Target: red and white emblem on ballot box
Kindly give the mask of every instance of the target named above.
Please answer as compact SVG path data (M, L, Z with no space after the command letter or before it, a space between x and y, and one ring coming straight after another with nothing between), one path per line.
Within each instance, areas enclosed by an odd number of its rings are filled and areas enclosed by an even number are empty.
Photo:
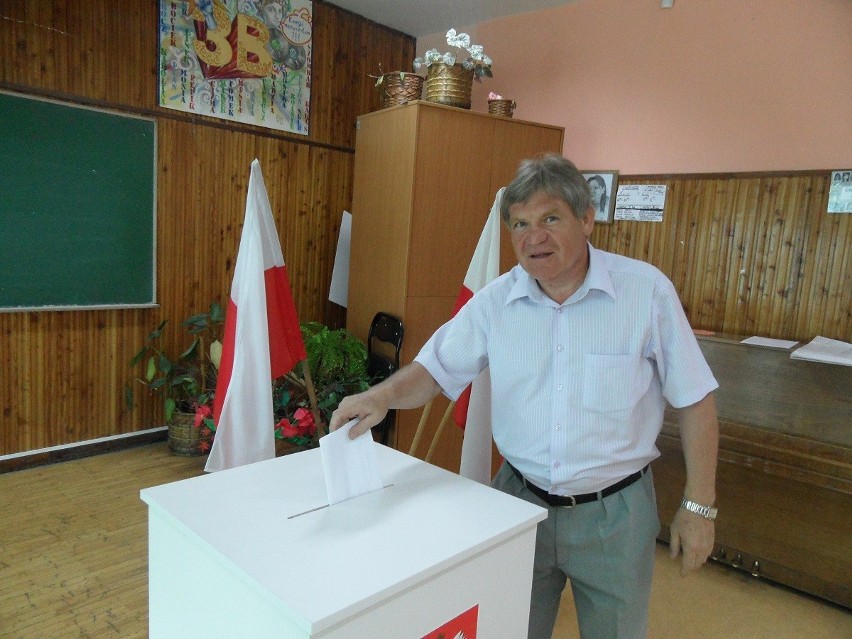
M474 606L423 637L422 639L476 639L477 631L478 611L479 605Z

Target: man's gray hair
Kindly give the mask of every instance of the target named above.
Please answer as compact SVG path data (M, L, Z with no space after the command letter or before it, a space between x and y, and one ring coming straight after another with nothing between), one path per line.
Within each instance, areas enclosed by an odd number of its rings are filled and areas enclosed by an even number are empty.
M587 181L571 161L557 154L548 154L522 161L514 179L505 189L501 199L500 212L503 222L509 224L509 207L516 204L528 202L531 197L540 191L567 203L577 218L583 218L592 204L590 191Z

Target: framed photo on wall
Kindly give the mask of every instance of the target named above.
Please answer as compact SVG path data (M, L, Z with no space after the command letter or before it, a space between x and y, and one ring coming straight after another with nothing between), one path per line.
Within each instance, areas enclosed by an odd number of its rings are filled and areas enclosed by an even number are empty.
M618 171L610 170L606 171L586 171L582 173L588 183L592 194L592 200L595 211L595 222L609 224L613 222L616 198L618 177Z

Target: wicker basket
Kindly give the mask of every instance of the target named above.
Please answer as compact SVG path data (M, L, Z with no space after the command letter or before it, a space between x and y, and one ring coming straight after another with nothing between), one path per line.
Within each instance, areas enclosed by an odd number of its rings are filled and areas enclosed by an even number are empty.
M194 421L195 417L194 413L184 413L175 411L168 426L168 433L169 449L173 454L181 456L196 456L202 454L199 446L200 438L200 434L199 429L194 426Z
M516 105L514 101L506 99L492 99L488 101L488 110L490 114L492 114L511 118Z
M471 105L471 99L473 76L473 70L466 70L460 63L451 66L439 63L429 65L425 85L426 100L446 105L469 109Z
M424 81L423 77L414 73L392 72L393 73L384 74L381 86L381 107L384 108L397 105L405 104L411 101L420 99Z

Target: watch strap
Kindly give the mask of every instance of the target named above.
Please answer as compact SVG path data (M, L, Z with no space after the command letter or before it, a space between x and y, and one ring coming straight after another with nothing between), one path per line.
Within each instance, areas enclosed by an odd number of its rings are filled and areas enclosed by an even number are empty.
M717 508L710 506L699 504L684 497L681 503L681 507L691 512L710 520L715 520L718 512Z

